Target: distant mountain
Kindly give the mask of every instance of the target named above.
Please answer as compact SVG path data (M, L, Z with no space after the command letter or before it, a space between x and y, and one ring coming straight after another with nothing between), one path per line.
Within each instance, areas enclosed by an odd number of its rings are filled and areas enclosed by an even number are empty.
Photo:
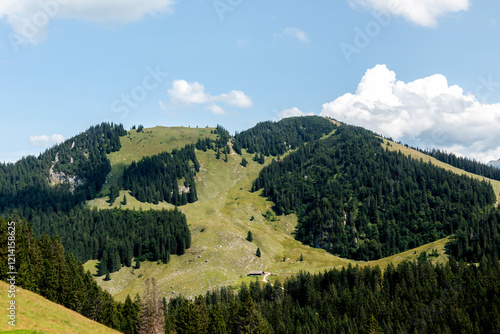
M500 168L500 159L496 160L496 161L494 160L490 161L487 165L497 168Z

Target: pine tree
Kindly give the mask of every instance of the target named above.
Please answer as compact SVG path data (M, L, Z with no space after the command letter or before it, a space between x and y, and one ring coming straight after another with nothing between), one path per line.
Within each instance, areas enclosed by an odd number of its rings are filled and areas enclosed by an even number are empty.
M124 193L123 199L121 203L123 205L127 205L127 199L125 194Z
M106 275L104 279L104 281L110 281L111 279L111 277L109 271L108 272L107 270Z
M124 320L125 324L121 327L125 334L135 334L139 318L139 314L140 308L138 304L132 301L128 294L123 306L122 313Z
M158 287L155 278L145 280L145 286L144 295L141 302L140 311L138 331L139 334L164 334L165 322L162 301L158 294Z
M210 320L209 333L214 334L223 334L227 333L226 326L220 303L216 303L213 307L210 313Z
M108 251L104 250L100 261L98 265L98 269L97 274L98 276L102 276L105 275L108 270L107 263L108 265L108 257L107 252Z
M137 257L135 260L135 269L140 269L141 266L140 261Z
M260 248L257 248L256 255L257 257L261 257L261 253Z
M246 167L248 163L248 162L243 156L241 164L243 167Z
M253 236L251 231L248 231L246 239L247 241L252 242L253 240Z

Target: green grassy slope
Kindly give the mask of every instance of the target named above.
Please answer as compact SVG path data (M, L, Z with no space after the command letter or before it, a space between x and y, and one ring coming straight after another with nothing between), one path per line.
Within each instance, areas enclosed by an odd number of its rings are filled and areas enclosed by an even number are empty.
M210 133L214 128L169 127L157 126L157 127L145 129L141 132L134 130L129 130L127 136L121 138L121 142L122 148L117 152L112 152L109 156L112 166L112 170L108 178L107 185L114 183L122 176L124 168L129 165L133 160L137 161L141 159L145 156L150 156L158 154L164 151L170 151L175 148L181 148L188 144L196 143L199 138L204 138L209 137L214 138L217 136ZM103 190L102 194L106 194L109 189L106 185Z
M16 297L16 326L13 327L7 324L7 308L10 300L7 295L8 285L6 282L0 281L0 305L2 317L0 324L0 333L80 333L84 334L93 333L99 334L112 333L120 333L98 323L88 319L79 314L60 305L52 302L30 291L21 288L17 288Z
M491 183L495 192L500 200L500 181L494 180L465 171L440 161L423 153L410 148L400 144L390 141L386 139L382 139L384 140L383 146L388 148L393 151L400 151L404 154L418 160L422 159L425 162L429 162L436 166L443 168L452 172L460 175L464 174L470 177L480 180L485 180Z
M146 278L155 277L164 296L204 294L209 289L224 285L236 285L244 279L250 270L263 270L274 274L273 279L277 277L281 279L303 270L318 272L330 268L339 268L350 263L354 265L379 265L383 268L391 261L398 261L417 258L421 250L428 251L436 248L441 255L432 261L445 261L444 246L446 239L385 259L371 262L358 262L337 257L322 250L306 246L295 240L292 234L297 223L297 217L293 215L277 217L277 221L267 221L262 215L274 205L258 193L250 193L251 184L263 167L252 160L253 154L244 154L249 163L246 169L240 165L241 156L234 154L230 155L227 163L222 160L217 160L213 151L203 152L198 150L197 155L202 170L197 175L198 202L179 207L187 216L192 236L192 247L182 256L172 256L170 264L142 263L140 269L123 268L118 272L111 274L112 280L107 282L103 281L103 277L96 278L100 285L109 291L119 300L123 301L127 294L133 296L143 290L143 282ZM156 205L138 202L126 192L122 192L114 204L118 207L124 193L127 197L127 205L122 208L148 209L171 208L171 204L163 203ZM141 142L124 148L116 155L131 156L138 153L131 153L143 144L147 147L149 141L158 142L162 140L154 136L148 136ZM99 208L109 208L106 197L88 203ZM253 232L254 242L245 241L248 230ZM87 269L95 270L96 261L89 261L86 265ZM258 246L262 253L261 259L254 255ZM302 253L304 262L297 261ZM268 157L266 163L271 162ZM125 136L122 141L128 140Z

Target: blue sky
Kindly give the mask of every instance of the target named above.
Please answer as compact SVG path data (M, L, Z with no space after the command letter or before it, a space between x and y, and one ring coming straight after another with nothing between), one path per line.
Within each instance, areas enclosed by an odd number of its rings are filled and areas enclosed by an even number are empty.
M401 0L318 0L313 2L300 0L209 0L187 1L157 0L4 0L0 6L0 108L3 128L0 134L0 161L14 161L24 155L35 154L102 121L122 122L127 129L136 124L174 126L214 126L220 123L232 132L247 129L260 121L273 120L292 115L321 114L352 124L364 126L384 135L422 148L437 147L484 161L500 158L500 42L500 2L494 1L460 0L423 0L418 2Z

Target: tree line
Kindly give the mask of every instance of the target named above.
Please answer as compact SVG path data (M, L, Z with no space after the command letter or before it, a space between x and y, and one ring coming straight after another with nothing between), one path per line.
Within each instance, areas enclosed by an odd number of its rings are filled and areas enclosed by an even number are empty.
M252 191L263 189L263 194L275 203L274 211L279 214L297 213L299 220L295 235L297 239L313 247L319 247L343 257L361 260L373 260L399 253L453 234L468 224L474 215L481 215L495 202L496 197L491 184L456 174L406 156L400 152L393 152L383 148L381 140L368 130L351 126L343 125L330 137L303 145L280 162L274 161L262 170L252 186Z
M188 334L221 333L272 333L276 334L317 333L398 333L500 333L500 306L498 278L500 274L499 258L483 257L477 267L451 259L448 263L434 265L424 258L413 262L404 261L396 267L392 263L382 272L379 267L354 267L350 265L340 270L334 269L316 274L302 272L281 284L278 280L274 285L256 281L247 286L243 284L238 294L231 288L218 288L192 300L181 297L170 300L165 310L166 333Z
M500 181L500 169L485 164L476 160L465 157L456 156L454 153L444 151L437 149L427 150L415 149L425 154L433 157L440 161L474 174L480 175L488 178Z
M266 156L275 156L282 155L288 151L296 148L303 144L320 138L338 127L330 120L325 118L314 116L306 116L304 117L296 117L286 118L276 122L268 121L259 123L252 128L235 134L233 147L238 154L241 154L241 148L247 149L247 152L252 154L256 152L264 154Z
M94 209L89 209L83 205L79 205L65 214L54 211L35 211L31 210L19 211L19 214L31 222L35 235L40 236L44 233L58 237L64 246L67 252L72 253L78 261L84 262L95 259L100 260L99 275L103 275L117 271L123 266L132 267L132 258L136 258L140 261L162 261L167 264L172 254L181 255L191 246L191 235L187 223L186 216L176 208L172 210L156 210L142 211L115 209L98 210Z
M15 163L0 164L0 212L11 212L14 208L25 207L43 209L48 207L60 211L67 211L79 203L96 197L103 185L111 167L107 154L119 150L121 146L119 137L127 134L122 125L102 123L70 139L47 150L38 156L27 156ZM73 177L73 185L67 182L59 184L50 181L50 172L51 168L54 175L58 175L66 179Z

